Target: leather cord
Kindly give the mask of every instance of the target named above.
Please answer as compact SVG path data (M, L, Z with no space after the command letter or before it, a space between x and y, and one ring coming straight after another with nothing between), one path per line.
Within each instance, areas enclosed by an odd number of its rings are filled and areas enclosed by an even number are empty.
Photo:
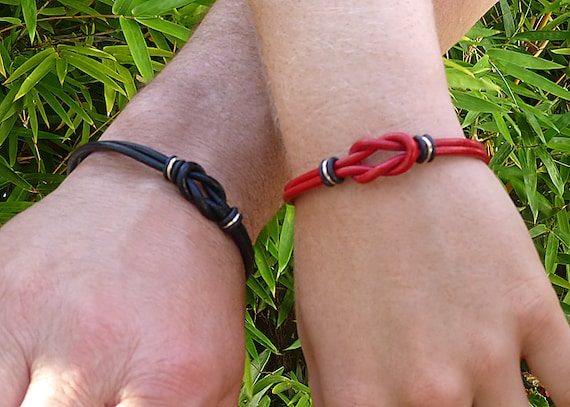
M75 150L68 163L68 175L72 172L86 156L94 152L101 151L111 151L125 155L162 172L165 178L175 184L185 198L197 207L201 214L218 225L221 230L229 235L234 240L240 251L243 260L247 279L251 274L254 267L254 255L252 243L248 233L242 222L242 216L237 208L229 206L226 201L226 194L220 183L213 178L206 174L205 170L197 163L184 161L174 156L169 157L148 147L134 143L121 141L100 141L83 145Z
M476 158L488 164L489 159L484 146L480 143L469 139L451 138L434 140L431 136L425 135L412 137L405 133L395 132L376 138L366 138L359 140L353 144L349 151L349 155L343 158L332 157L321 162L319 167L297 177L286 184L283 198L285 202L292 204L296 197L312 189L322 185L332 187L341 183L349 176L358 183L368 183L381 176L392 176L401 174L407 171L416 163L432 162L436 156L462 155ZM377 165L366 164L362 162L380 150L398 153Z

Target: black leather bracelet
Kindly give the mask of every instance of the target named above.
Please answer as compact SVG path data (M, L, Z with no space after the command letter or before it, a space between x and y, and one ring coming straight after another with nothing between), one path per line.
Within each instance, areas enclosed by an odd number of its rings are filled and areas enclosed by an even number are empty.
M225 191L219 182L207 175L201 166L193 162L189 162L179 159L175 156L169 157L150 148L135 143L120 141L100 141L87 144L80 147L72 154L68 164L68 174L72 172L84 158L93 152L100 151L110 151L123 154L162 172L166 179L177 185L184 197L198 208L203 216L217 223L220 229L231 236L239 248L244 264L247 278L251 275L254 265L254 254L251 240L247 231L242 222L242 217L237 208L227 205Z

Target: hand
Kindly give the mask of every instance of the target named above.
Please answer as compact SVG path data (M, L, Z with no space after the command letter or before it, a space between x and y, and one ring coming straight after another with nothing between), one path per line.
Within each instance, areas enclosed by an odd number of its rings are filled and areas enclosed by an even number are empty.
M234 243L198 214L158 172L137 167L136 172L120 171L108 163L103 167L94 167L89 161L104 159L92 157L85 161L60 189L6 225L0 233L0 391L4 407L104 406L137 407L154 406L235 406L243 371L243 333L244 274L241 259Z
M551 394L558 407L570 407L570 330L525 227L512 204L491 172L480 163L470 159L444 157L395 178L381 178L366 186L347 181L340 186L307 194L298 200L296 219L296 263L304 266L296 269L298 312L301 338L312 374L311 381L315 405L336 406L528 406L520 372L520 362L523 357Z

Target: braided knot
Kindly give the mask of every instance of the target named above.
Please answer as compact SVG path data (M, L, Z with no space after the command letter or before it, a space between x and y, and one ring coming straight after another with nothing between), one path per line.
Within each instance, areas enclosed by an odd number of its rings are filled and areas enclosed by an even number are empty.
M213 178L207 175L204 169L199 164L179 159L175 156L171 156L167 161L163 169L163 174L165 178L177 185L184 196L198 208L202 215L210 220L214 221L225 231L230 231L241 223L241 216L237 209L228 205L226 201L226 194L220 183Z
M341 164L345 167L350 167L350 175L356 181L360 183L368 183L381 176L390 176L399 175L409 170L419 157L419 151L417 142L410 136L404 133L390 133L381 138L365 138L358 141L351 147L347 161ZM401 152L376 165L371 165L363 164L362 161L370 157L379 150ZM344 178L345 174L339 173Z

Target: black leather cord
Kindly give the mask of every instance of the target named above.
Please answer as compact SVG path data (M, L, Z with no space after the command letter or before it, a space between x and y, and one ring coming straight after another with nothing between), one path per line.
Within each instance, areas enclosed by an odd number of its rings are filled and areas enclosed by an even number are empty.
M227 205L225 191L219 182L207 175L201 166L193 162L189 162L179 159L175 156L169 157L150 148L135 143L120 141L100 141L81 146L73 154L69 160L68 167L68 174L72 172L86 156L96 151L110 151L123 154L162 172L165 178L178 186L185 198L197 207L203 216L217 223L220 229L231 236L240 250L244 264L247 278L252 274L254 263L254 254L251 240L245 227L242 222L242 217L237 208Z

